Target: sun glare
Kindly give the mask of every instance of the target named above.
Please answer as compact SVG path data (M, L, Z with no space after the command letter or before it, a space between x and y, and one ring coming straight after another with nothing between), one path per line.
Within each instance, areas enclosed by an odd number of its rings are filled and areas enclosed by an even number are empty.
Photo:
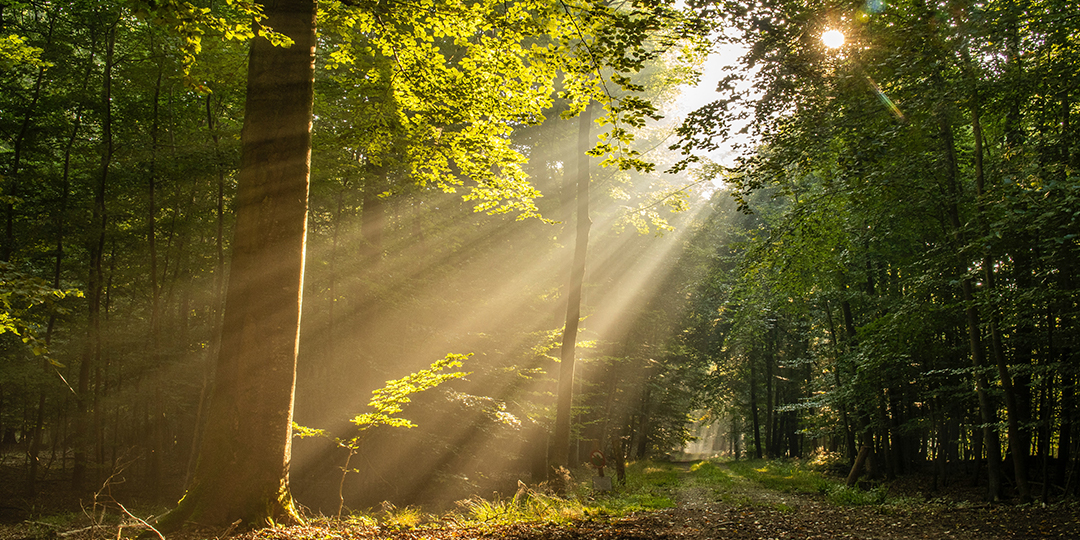
M822 34L821 39L825 46L831 48L839 48L845 43L845 36L840 30L831 29L826 31Z

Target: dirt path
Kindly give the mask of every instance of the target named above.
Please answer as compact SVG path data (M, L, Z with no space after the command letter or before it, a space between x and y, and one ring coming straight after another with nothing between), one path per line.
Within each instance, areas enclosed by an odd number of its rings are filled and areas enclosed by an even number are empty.
M690 481L682 482L677 491L678 507L669 509L642 513L614 523L584 522L573 528L549 528L505 536L522 540L602 539L621 540L655 539L810 540L854 539L859 540L905 540L909 539L988 540L1054 538L1080 539L1080 507L1028 505L1024 506L949 505L920 503L843 507L832 504L821 494L784 493L765 488L721 465L732 481L719 489ZM680 468L685 479L689 465Z

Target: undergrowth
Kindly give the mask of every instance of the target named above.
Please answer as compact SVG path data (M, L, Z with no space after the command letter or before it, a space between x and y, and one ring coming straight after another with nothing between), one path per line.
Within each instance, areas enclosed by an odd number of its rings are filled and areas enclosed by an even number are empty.
M833 483L826 479L821 474L811 470L798 461L770 460L752 460L746 461L729 462L728 466L732 471L769 489L786 493L826 493Z
M500 526L526 522L562 524L585 518L617 518L641 511L675 507L675 491L679 485L679 470L670 463L643 461L627 466L627 478L624 485L616 485L613 490L604 492L594 491L588 483L580 482L573 485L565 496L559 496L542 487L531 487L521 483L512 497L498 496L488 499L477 496L457 502L457 509L443 516L425 515L413 507L399 509L385 503L380 513L343 515L339 522L349 525L380 525L385 527L413 529L427 524L452 523L462 526ZM703 479L717 478L724 474L711 463L697 468L696 475ZM591 478L593 471L585 469L578 471L577 478Z
M573 484L566 495L560 496L542 487L531 487L519 482L519 489L511 496L497 496L488 500L479 496L459 501L456 510L442 516L426 515L413 508L398 509L384 505L382 512L370 516L354 515L345 518L344 522L377 524L394 528L414 528L426 523L453 523L460 526L495 527L525 522L563 524L582 519L616 519L636 512L675 507L676 492L680 487L697 486L711 489L719 500L739 504L742 499L753 502L735 488L736 478L741 477L777 492L797 494L820 494L833 504L844 506L887 504L887 490L884 486L868 491L849 487L838 481L829 479L808 464L793 460L757 460L721 462L706 460L693 463L688 469L667 462L643 461L634 463L627 468L626 482L610 491L595 491L586 481ZM593 474L592 470L582 469L575 476L579 479L589 479ZM776 508L781 511L794 511L781 503Z
M769 489L786 493L823 494L830 503L841 506L881 505L904 502L899 499L891 500L888 496L887 486L881 485L869 490L848 486L837 480L826 478L814 465L795 460L750 460L728 463L728 467L736 473Z

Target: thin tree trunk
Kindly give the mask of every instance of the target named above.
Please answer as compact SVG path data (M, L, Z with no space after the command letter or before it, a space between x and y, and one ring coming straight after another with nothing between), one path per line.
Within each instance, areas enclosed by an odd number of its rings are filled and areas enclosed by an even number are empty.
M750 401L749 405L751 410L752 422L755 450L755 458L762 459L763 455L761 436L761 429L758 410L757 381L756 382L753 354L749 360L749 379Z
M778 347L776 340L776 328L772 327L766 334L766 340L763 358L765 365L765 413L765 455L771 458L776 457L776 447L778 443L776 439L776 416L774 410L776 406L776 399L774 387L774 352Z
M47 66L43 65L38 68L31 99L24 112L19 132L12 143L12 162L7 178L8 187L7 192L8 199L5 205L5 232L3 241L0 245L0 260L10 261L15 249L16 237L14 229L15 213L15 201L19 194L19 176L22 159L31 124L36 113L45 79ZM46 42L46 48L50 47L55 26L55 18L50 12Z
M987 453L987 461L989 498L994 501L1000 500L1002 493L1001 452L997 429L997 412L990 400L989 385L984 369L986 364L980 331L979 317L974 297L972 280L966 276L966 266L961 259L957 262L956 273L960 279L962 297L965 307L965 320L967 328L970 355L974 373L981 420L983 424L983 438ZM958 171L952 128L947 118L940 118L941 138L946 161L944 168L945 181L948 197L946 204L946 212L950 221L955 248L959 252L964 243L959 210L960 189L957 177Z
M581 302L591 221L589 215L590 182L589 157L586 153L592 144L590 134L595 105L589 104L579 117L579 124L577 156L577 191L576 238L574 255L567 292L567 308L562 342L556 417L553 441L551 468L569 467L569 449L577 335L581 310Z
M361 253L368 264L377 265L381 261L383 254L383 236L385 228L386 218L385 204L381 196L388 185L388 167L384 166L369 165L365 168L367 173L363 190L361 221L361 234L363 241Z
M1006 403L1007 435L1014 468L1014 476L1021 501L1027 502L1031 499L1026 466L1028 445L1021 442L1020 409L1002 342L996 306L992 306L989 316L991 350L994 358ZM983 158L983 139L981 123L981 101L974 80L970 80L972 87L971 108L974 143L974 158L976 181L976 199L979 225L983 234L989 234L989 227L985 219L985 201L986 191ZM989 252L984 252L983 261L983 271L986 291L993 297L996 288L995 263ZM958 227L959 220L953 223L954 228Z
M76 418L75 451L72 483L75 490L81 490L86 479L88 432L90 420L90 381L94 365L101 357L101 313L104 283L103 266L107 217L105 203L106 190L113 151L111 106L112 72L114 65L114 52L119 19L110 25L107 32L103 80L103 105L101 162L98 179L94 187L94 197L89 242L89 276L86 296L88 301L88 335L80 364L77 399L79 413Z
M842 386L842 381L840 371L840 362L841 350L839 344L839 338L833 318L831 308L827 300L825 304L826 320L828 325L832 343L834 356L834 367L833 369L834 381L838 393ZM839 403L845 438L846 455L852 465L857 456L857 449L854 430L852 428L848 410L848 400L840 398Z

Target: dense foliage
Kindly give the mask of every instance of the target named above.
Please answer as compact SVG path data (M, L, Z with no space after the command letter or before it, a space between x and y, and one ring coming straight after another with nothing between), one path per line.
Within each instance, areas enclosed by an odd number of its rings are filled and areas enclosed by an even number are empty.
M1077 109L1077 19L1059 2L910 2L740 4L699 2L697 7L728 30L724 36L748 47L740 65L722 81L720 99L695 113L681 129L683 150L703 148L747 117L756 148L730 167L715 167L747 217L718 214L709 228L730 231L731 239L716 246L712 274L694 296L691 322L694 350L714 358L723 377L740 372L744 386L728 388L721 401L735 415L736 433L747 433L757 455L798 455L820 444L854 459L859 447L870 447L873 473L889 477L911 471L934 471L936 481L956 476L965 462L976 479L989 477L990 499L1010 495L1052 497L1074 486L1077 355L1077 291L1074 277L1080 245ZM845 45L831 50L818 39L830 27L846 34Z

